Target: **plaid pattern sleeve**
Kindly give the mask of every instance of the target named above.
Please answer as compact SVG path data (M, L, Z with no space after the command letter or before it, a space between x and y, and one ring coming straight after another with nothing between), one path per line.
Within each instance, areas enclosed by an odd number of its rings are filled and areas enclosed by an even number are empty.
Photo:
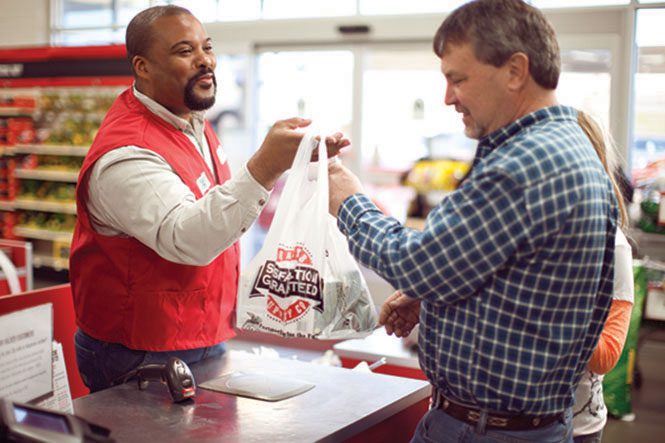
M363 195L350 196L340 208L338 226L347 237L352 255L408 295L421 299L420 364L431 382L442 392L462 402L497 412L540 414L559 413L573 403L574 386L590 356L608 311L611 296L616 205L610 184L596 155L577 123L575 110L559 106L536 111L480 141L472 173L461 188L447 196L430 212L423 233L402 227L397 220L385 216Z

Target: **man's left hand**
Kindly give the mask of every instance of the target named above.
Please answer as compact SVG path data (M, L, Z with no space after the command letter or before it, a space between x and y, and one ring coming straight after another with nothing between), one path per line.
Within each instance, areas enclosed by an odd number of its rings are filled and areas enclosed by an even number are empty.
M407 337L411 332L415 325L419 323L420 305L420 300L412 298L399 291L397 291L387 298L381 308L379 316L379 324L384 326L388 335L394 334L398 337Z

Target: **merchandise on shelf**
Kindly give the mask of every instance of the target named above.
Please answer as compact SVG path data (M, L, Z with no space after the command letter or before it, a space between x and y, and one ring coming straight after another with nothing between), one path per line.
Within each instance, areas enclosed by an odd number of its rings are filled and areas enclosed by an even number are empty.
M50 170L77 171L81 168L83 161L83 157L68 156L37 155L37 164L36 168Z
M637 227L643 231L648 233L665 234L665 159L650 162L643 170L634 171L633 178L633 182L637 190L638 202L640 208L639 215L637 222Z
M449 192L456 189L461 179L465 176L469 169L469 163L456 160L421 160L416 163L406 177L405 184L414 188L420 193L426 193L432 191L444 191Z
M107 110L122 88L113 87L111 88L95 88L95 90L87 90L79 88L52 88L42 91L39 97L39 105L35 114L36 142L47 144L63 145L86 146L91 144Z
M0 146L12 146L18 143L31 143L34 139L34 130L32 117L36 104L34 96L18 95L14 95L3 92L0 96Z
M131 85L133 80L124 45L75 47L48 47L0 50L0 62L20 66L20 70L0 74L0 187L0 225L3 237L10 238L16 235L29 239L33 245L34 266L47 266L56 269L66 269L75 217L75 186L84 157L108 109L119 93Z
M25 228L36 229L40 229L52 231L69 232L73 232L75 221L75 216L72 214L67 214L51 213L36 211L25 211L20 213L18 220L18 225Z
M17 197L30 200L34 199L46 201L71 202L75 202L75 191L76 185L73 183L67 183L53 182L38 180L21 180L19 192Z
M0 157L0 201L9 201L14 199L17 192L17 188L18 184L14 177L15 161L13 157Z
M409 206L407 212L407 216L413 218L425 218L432 207L436 205L446 193L450 192L456 189L461 181L466 175L471 167L468 162L457 160L420 160L414 166L404 179L404 184L411 187L416 190L417 194Z
M9 239L16 239L17 237L14 233L14 228L17 224L16 213L9 211L0 211L0 234L2 238Z

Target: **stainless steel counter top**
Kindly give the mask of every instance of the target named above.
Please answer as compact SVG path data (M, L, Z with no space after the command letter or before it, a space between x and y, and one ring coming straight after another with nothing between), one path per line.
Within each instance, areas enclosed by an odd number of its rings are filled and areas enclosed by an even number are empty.
M243 352L229 351L222 358L207 361L190 367L198 384L234 370L281 376L289 376L316 384L313 389L300 395L277 402L269 402L215 392L198 388L196 398L180 404L172 403L166 386L152 381L147 390L139 391L135 381L74 400L74 407L77 415L111 429L113 438L120 442L158 442L162 443L190 441L205 442L217 441L234 442L290 442L343 441L426 399L430 393L430 385L424 381L371 373L365 373L337 367L323 366L293 360L260 358Z

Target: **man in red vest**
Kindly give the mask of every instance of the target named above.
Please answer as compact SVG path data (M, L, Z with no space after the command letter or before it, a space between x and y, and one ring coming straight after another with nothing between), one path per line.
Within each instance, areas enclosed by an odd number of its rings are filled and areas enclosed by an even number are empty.
M216 88L214 70L216 63L211 41L200 22L186 9L171 5L150 8L136 15L127 27L126 46L136 83L117 98L103 122L80 171L77 192L77 221L71 250L70 274L79 329L75 338L78 364L84 382L94 392L111 386L142 364L164 362L173 355L190 364L224 352L223 341L235 336L232 323L239 272L238 240L257 217L278 177L290 167L302 135L298 130L311 122L300 117L279 121L271 128L260 148L232 179L226 156L203 112L214 104ZM329 155L335 155L350 142L338 134L327 138Z

